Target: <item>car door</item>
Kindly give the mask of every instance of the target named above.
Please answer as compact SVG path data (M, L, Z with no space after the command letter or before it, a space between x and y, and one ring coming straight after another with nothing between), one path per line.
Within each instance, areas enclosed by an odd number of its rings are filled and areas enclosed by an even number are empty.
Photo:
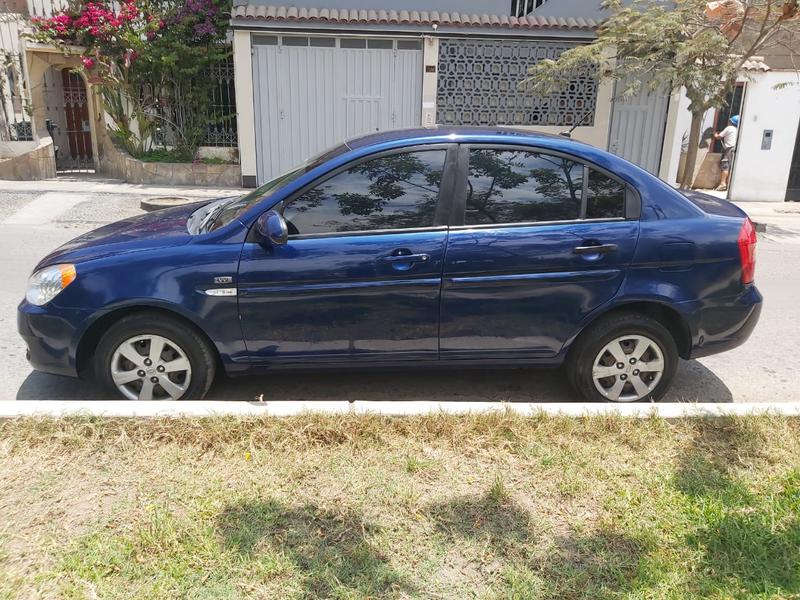
M442 359L467 358L475 359L540 358L555 356L586 315L614 297L632 259L638 235L638 195L616 177L570 156L524 147L471 145L460 148L461 191L456 204L463 205L463 220L451 228L444 270L440 333L440 355Z
M249 354L258 362L307 364L313 362L375 362L437 359L440 291L452 188L444 174L450 148L450 160L454 165L458 148L454 145L433 145L378 154L353 162L320 179L283 202L280 208L289 228L288 244L274 247L251 241L244 244L239 270L239 308L243 333Z

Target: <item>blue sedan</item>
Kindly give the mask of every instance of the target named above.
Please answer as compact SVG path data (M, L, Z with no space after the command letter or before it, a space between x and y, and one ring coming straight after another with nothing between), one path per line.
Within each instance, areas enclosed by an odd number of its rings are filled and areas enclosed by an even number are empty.
M184 206L114 223L76 238L50 254L37 265L18 311L18 325L34 369L67 376L95 376L111 394L132 400L203 398L220 369L232 376L287 369L565 366L576 392L588 400L634 401L659 399L669 387L679 361L725 351L743 343L757 324L762 299L754 284L756 235L750 219L734 205L703 194L681 193L637 167L609 153L569 139L504 128L435 128L374 134L339 145L243 196Z

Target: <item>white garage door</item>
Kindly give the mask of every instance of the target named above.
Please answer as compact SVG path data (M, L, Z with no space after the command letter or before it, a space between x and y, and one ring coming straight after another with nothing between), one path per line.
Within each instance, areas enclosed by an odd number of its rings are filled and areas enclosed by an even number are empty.
M609 151L636 164L653 174L658 175L660 164L669 100L669 94L658 92L649 92L645 90L636 95L626 98L618 98L614 100L608 147ZM614 89L622 89L621 85Z
M289 36L253 34L253 70L258 179L260 183L280 174L326 148L358 135L372 132L421 125L422 48L420 40L408 39Z

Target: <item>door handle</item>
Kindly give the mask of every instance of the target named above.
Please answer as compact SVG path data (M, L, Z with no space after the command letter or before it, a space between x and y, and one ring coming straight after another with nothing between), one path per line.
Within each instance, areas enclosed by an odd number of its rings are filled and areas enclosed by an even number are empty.
M616 251L618 247L616 244L600 244L596 245L577 246L573 249L573 253L581 255L604 254L612 253Z
M430 257L428 254L407 254L403 255L392 255L383 257L382 260L389 263L402 263L423 262L427 262Z

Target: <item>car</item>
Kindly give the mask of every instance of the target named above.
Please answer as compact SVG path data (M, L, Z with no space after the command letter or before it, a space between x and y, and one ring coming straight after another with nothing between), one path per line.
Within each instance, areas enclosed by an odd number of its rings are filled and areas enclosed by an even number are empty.
M107 225L66 243L38 263L18 310L18 327L34 369L59 375L96 377L111 394L131 400L203 398L219 370L233 376L273 371L334 369L509 368L564 365L572 386L589 401L653 401L665 395L680 361L729 350L746 341L757 322L763 300L754 283L756 232L748 216L732 203L699 193L682 193L622 158L569 138L506 128L439 127L376 133L342 143L242 196L166 209Z

